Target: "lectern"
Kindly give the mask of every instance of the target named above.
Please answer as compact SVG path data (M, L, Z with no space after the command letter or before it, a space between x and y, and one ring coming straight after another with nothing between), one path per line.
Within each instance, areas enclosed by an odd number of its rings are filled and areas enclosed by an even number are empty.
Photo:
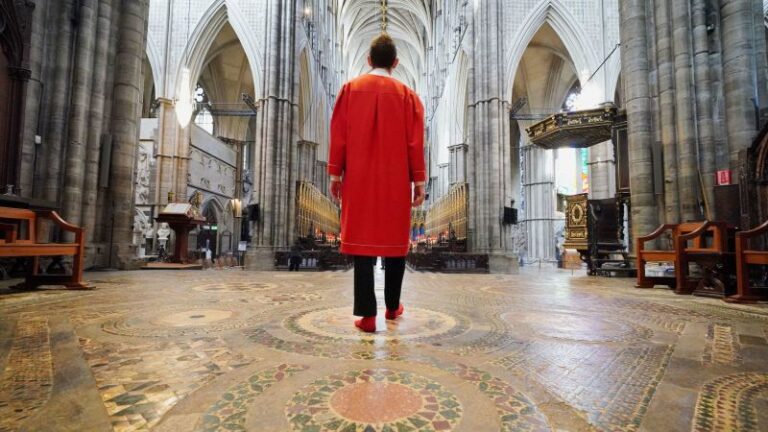
M172 261L179 264L189 264L187 253L189 232L199 225L203 224L205 220L193 205L188 203L171 203L166 206L160 214L155 218L158 223L166 222L175 233L174 250Z

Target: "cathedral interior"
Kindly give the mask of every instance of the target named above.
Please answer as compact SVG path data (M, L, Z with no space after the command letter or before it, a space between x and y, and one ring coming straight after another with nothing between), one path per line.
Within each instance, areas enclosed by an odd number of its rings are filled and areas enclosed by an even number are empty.
M468 431L768 431L768 0L0 0L0 431ZM330 123L339 91L346 82L368 72L371 41L383 32L395 39L399 62L391 76L416 91L425 108L426 202L412 211L403 299L406 313L394 322L378 316L376 333L362 333L352 325L352 258L341 253L341 209L329 192ZM383 259L375 274L379 304L383 304ZM299 271L287 271L297 256Z

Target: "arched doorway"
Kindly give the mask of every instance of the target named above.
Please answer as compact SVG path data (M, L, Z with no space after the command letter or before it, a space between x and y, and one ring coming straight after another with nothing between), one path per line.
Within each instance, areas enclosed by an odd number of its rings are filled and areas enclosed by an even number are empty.
M207 222L200 227L200 231L197 237L197 248L202 251L211 250L211 259L215 260L218 255L219 249L218 239L219 227L219 219L218 214L213 203L209 201L209 203L204 207L203 216Z

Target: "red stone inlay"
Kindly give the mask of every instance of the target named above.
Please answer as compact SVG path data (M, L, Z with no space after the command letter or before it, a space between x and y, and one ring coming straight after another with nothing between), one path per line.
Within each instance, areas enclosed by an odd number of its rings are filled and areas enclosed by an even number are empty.
M349 420L362 423L387 423L411 416L422 408L422 399L417 392L401 384L374 382L363 382L342 388L333 395L330 401L330 406L340 415Z

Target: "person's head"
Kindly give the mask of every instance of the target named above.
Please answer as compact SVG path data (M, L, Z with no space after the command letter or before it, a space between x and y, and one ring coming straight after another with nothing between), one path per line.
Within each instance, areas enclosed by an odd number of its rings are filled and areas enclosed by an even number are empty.
M399 61L397 57L397 50L393 40L387 33L383 33L372 41L368 58L369 65L374 68L381 68L391 70L398 66Z

